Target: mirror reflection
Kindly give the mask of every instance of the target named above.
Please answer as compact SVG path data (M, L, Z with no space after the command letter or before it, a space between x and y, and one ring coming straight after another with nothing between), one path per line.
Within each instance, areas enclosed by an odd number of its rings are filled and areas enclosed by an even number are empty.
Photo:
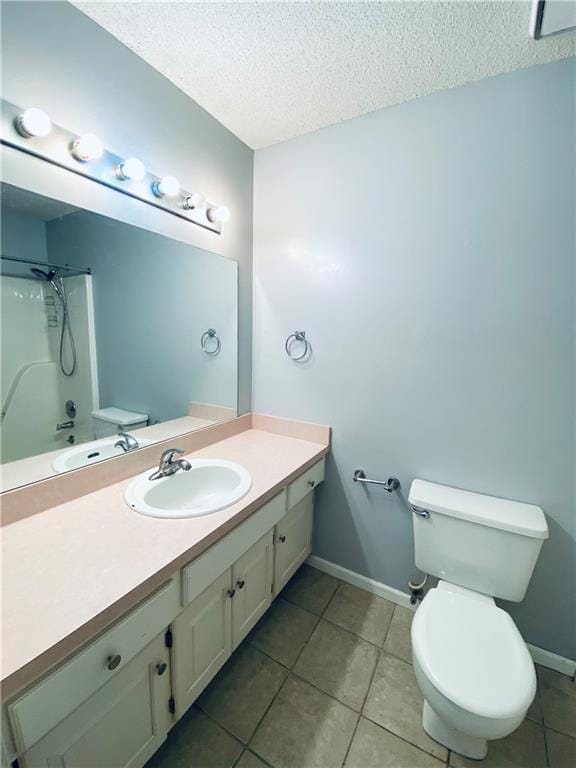
M1 302L1 414L0 437L3 490L126 453L155 442L237 416L237 263L181 242L2 183L1 188L2 237Z

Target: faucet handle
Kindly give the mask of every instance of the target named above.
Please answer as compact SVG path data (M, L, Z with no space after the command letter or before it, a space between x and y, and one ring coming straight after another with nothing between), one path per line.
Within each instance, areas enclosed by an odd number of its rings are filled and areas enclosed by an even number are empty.
M160 462L161 466L166 465L173 463L174 457L178 455L184 455L185 451L179 448L168 448L162 452Z

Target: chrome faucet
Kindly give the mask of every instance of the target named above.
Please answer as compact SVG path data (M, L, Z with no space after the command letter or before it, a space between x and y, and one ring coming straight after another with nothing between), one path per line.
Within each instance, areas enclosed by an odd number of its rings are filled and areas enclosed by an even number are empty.
M138 441L132 436L124 432L120 432L119 435L120 439L114 444L114 447L118 447L122 449L124 453L126 453L137 449L140 447Z
M186 452L178 448L168 448L162 453L158 470L153 473L149 476L149 480L155 480L170 476L181 470L187 471L191 469L191 465L186 459L180 458L175 460L175 456L181 456Z

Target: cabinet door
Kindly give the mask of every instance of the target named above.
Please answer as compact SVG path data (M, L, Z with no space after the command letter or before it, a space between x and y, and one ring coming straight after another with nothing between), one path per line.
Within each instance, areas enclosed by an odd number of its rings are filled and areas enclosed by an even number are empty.
M170 724L168 707L170 695L169 657L162 633L109 682L102 687L41 740L24 754L21 763L25 768L141 768L164 741Z
M195 598L175 620L173 626L173 675L176 718L181 717L229 657L232 649L232 629L231 568Z
M309 492L276 526L275 541L274 594L278 594L286 584L298 568L306 559L311 551L312 526L314 494Z
M254 545L234 564L232 569L234 596L232 603L232 641L234 650L270 606L272 598L273 570L273 529Z

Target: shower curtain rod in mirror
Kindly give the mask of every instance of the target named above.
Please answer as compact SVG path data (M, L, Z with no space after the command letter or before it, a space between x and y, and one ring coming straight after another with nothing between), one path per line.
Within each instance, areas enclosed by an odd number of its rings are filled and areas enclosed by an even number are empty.
M2 261L8 261L23 264L28 264L40 266L53 269L57 271L62 270L73 273L90 275L91 271L90 268L78 267L73 267L36 260L13 257L2 255L0 257Z

